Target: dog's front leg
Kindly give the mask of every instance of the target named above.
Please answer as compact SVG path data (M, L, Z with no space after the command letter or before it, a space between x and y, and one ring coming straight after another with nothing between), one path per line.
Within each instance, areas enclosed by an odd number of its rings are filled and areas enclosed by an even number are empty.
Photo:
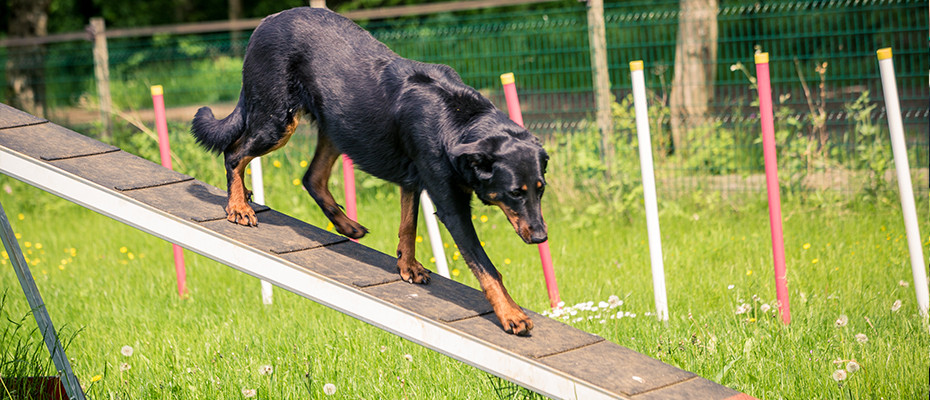
M417 223L419 199L415 192L401 188L401 221L399 229L399 240L397 250L397 264L400 275L406 281L412 283L419 283L428 284L430 279L429 272L415 258L415 254Z
M480 244L470 216L470 194L449 191L447 196L438 196L433 198L438 210L439 216L451 234L467 264L478 280L484 292L503 328L506 332L522 336L528 336L533 326L533 322L516 302L511 298L503 284L501 275L496 269ZM443 193L438 190L434 193Z

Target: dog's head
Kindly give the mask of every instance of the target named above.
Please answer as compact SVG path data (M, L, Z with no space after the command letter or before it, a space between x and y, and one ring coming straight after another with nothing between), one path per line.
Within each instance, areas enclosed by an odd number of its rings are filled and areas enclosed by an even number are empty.
M547 228L541 212L541 199L546 187L545 173L549 157L535 136L525 129L506 119L492 123L484 123L476 125L480 132L471 134L474 141L458 144L451 152L457 169L466 183L483 203L500 207L519 236L528 244L542 243L547 240Z

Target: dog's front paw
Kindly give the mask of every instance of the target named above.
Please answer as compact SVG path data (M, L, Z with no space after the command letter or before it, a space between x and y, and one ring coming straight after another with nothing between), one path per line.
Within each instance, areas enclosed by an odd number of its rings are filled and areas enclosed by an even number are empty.
M229 203L225 210L227 214L227 220L230 222L245 226L257 226L258 223L256 215L253 209L246 203Z
M421 265L418 261L414 260L408 263L403 262L402 259L398 259L398 266L399 272L403 280L410 283L428 284L430 280L430 272Z
M503 329L508 333L520 336L529 336L534 325L531 319L519 308L514 308L497 314L501 322Z

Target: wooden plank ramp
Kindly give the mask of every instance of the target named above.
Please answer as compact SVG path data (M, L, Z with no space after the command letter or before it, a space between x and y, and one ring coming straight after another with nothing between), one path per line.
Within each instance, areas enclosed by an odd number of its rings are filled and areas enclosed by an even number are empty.
M604 339L527 310L536 325L530 337L518 337L504 333L482 292L434 274L429 285L411 285L398 278L395 258L353 242L263 206L254 205L261 221L257 228L243 227L226 222L224 208L226 195L224 191L6 105L0 103L0 172L242 271L463 362L550 397L564 399L748 399L752 397L638 353Z

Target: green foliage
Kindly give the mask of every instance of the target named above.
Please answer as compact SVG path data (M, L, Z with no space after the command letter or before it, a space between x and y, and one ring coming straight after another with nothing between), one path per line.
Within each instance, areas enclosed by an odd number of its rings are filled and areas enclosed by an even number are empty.
M850 166L855 169L867 171L867 183L864 188L865 194L872 197L877 196L888 189L888 182L885 178L886 172L893 168L894 159L889 143L886 139L889 135L872 121L871 115L877 105L869 102L869 91L864 91L856 100L845 105L847 113L851 115L854 123L855 151L855 156L850 159Z

